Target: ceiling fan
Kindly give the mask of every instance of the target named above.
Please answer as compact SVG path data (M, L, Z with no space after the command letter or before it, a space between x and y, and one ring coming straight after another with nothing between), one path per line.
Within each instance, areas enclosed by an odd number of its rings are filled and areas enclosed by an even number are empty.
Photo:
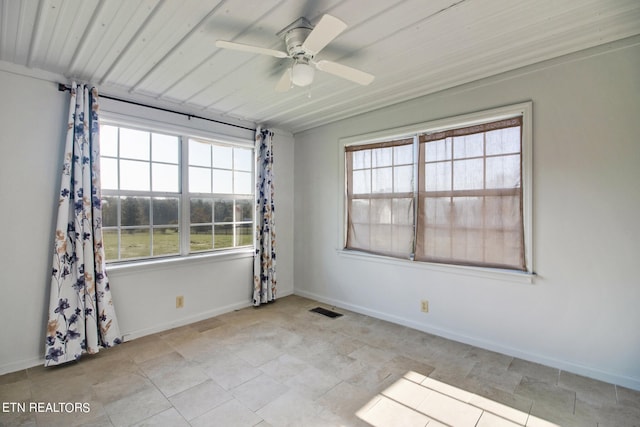
M328 44L346 29L347 25L341 20L330 15L325 14L314 28L304 16L298 19L276 34L280 37L284 37L287 52L221 40L216 40L216 47L266 55L278 58L293 58L293 64L287 68L274 89L279 92L284 92L290 89L293 85L302 87L310 85L313 81L315 69L343 78L362 85L368 85L374 80L374 76L366 72L327 60L314 61L315 56Z

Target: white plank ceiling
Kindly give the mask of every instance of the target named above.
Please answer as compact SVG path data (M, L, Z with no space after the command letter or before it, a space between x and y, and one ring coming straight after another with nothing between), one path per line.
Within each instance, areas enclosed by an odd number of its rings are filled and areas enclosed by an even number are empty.
M65 79L65 84L74 79L97 85L101 93L207 117L223 118L240 123L262 123L294 133L391 104L584 49L640 34L640 0L227 0L0 0L0 68L17 67L32 72L42 70ZM273 88L291 60L215 48L217 38L284 51L284 42L275 34L302 15L315 24L326 12L348 23L347 29L315 57L331 60L372 73L377 77L370 86L361 86L318 71L310 88L294 88L283 94Z

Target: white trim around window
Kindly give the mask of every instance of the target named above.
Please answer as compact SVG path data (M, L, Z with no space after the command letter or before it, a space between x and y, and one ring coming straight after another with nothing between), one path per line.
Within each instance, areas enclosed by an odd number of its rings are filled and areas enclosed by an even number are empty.
M338 161L342 165L339 169L339 222L337 241L337 251L340 256L367 261L383 262L403 266L474 276L484 278L498 279L521 283L532 283L535 276L533 253L533 188L532 113L533 107L532 102L525 102L467 114L370 133L346 137L339 140ZM522 117L522 199L525 252L527 271L523 271L422 262L392 258L353 250L345 249L347 232L346 225L347 215L345 179L346 175L345 147L353 145L367 144L392 140L415 137L420 134L437 132L454 128L466 127L495 120L505 119L517 115Z
M253 244L234 247L215 249L208 251L190 251L189 238L190 223L188 201L199 194L189 194L188 189L188 170L189 166L188 151L189 139L196 139L216 145L231 147L237 149L254 150L254 141L248 132L235 132L243 136L229 135L203 129L176 124L170 120L165 122L145 117L140 117L135 111L131 115L118 112L111 108L101 110L100 117L101 124L171 135L181 138L179 158L179 174L182 178L179 192L168 194L172 197L177 197L180 201L179 223L180 231L180 253L168 256L137 258L119 260L110 264L110 268L114 270L156 268L161 264L171 265L177 262L195 262L231 259L249 257L253 254ZM251 212L254 212L254 174L253 155L250 155L252 163L249 180L251 187L251 192L238 196L230 193L227 198L251 200ZM149 196L166 196L163 194L153 194L149 191ZM212 193L204 196L213 198L218 196ZM111 192L104 190L103 198ZM249 229L253 230L253 220ZM232 226L236 226L234 219ZM235 170L233 165L231 171Z

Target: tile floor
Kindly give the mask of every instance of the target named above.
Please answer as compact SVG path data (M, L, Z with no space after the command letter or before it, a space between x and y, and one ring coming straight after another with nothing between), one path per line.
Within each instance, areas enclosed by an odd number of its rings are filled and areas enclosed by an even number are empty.
M336 308L345 316L333 319L308 311L321 303L291 295L259 309L248 308L129 342L66 366L46 369L39 367L0 376L1 426L226 426L379 426L466 426L625 427L640 426L640 392L623 388L445 339ZM85 404L89 411L66 413L60 402ZM56 405L30 412L30 402Z

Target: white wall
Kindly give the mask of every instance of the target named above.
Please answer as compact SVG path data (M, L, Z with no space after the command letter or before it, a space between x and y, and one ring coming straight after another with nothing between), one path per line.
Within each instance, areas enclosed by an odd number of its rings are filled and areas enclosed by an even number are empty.
M2 96L0 103L0 194L3 206L0 210L0 222L3 226L2 237L3 242L0 246L1 277L0 320L0 374L38 363L44 351L45 326L48 307L48 279L50 275L53 243L52 234L55 223L53 214L60 182L60 161L63 151L66 99L58 93L54 84L26 78L0 71L0 92Z
M640 192L637 187L640 180L640 40L636 38L451 89L295 135L295 293L483 347L640 390L640 309L640 282L637 272L640 249ZM533 284L452 273L404 262L385 262L340 254L338 234L341 218L339 203L341 196L339 138L347 137L527 101L533 100L534 204L534 268L538 275ZM420 299L430 300L430 313L420 313Z
M0 248L2 297L0 305L0 374L39 364L43 356L49 292L52 238L60 180L59 174L68 111L68 94L59 92L53 75L34 75L33 71L0 63L0 193L3 200L0 221L4 226ZM119 268L107 269L121 332L130 339L250 305L252 294L252 253L239 256L207 257L164 264L152 264L139 268ZM293 188L293 138L291 134L276 130L274 141L277 158L274 165L277 211L278 262L277 267L278 297L293 293ZM253 140L253 133L184 117L102 100L101 107L120 112ZM176 295L185 296L185 308L175 309Z

